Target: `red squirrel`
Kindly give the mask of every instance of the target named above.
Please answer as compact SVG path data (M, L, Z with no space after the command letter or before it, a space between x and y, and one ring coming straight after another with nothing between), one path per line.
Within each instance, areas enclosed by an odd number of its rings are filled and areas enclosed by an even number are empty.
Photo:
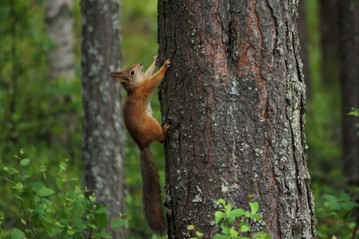
M165 223L162 213L161 192L159 180L158 170L151 153L149 149L150 144L156 140L164 144L166 137L166 133L170 127L168 124L160 125L157 120L153 117L150 102L152 94L155 89L161 82L164 77L167 70L171 64L170 60L166 60L161 68L156 73L152 75L155 68L156 58L154 56L154 62L144 73L142 64L136 64L125 69L119 72L114 72L110 73L110 77L119 81L128 93L123 106L123 115L125 125L131 136L138 146L140 150L141 171L143 186L143 202L145 215L150 227L157 233L163 234L165 230Z

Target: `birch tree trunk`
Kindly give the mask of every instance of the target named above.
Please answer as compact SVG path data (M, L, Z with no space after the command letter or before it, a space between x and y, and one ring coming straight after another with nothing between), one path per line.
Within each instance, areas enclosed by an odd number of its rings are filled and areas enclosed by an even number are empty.
M119 65L120 51L120 0L81 0L82 24L82 74L83 102L84 114L83 157L85 169L85 183L90 190L96 195L98 202L105 203L110 206L110 218L118 217L120 213L124 213L125 209L123 163L123 154L124 144L123 140L124 130L122 124L119 84L109 79L108 73L117 69ZM125 230L111 230L112 238L125 238Z
M73 0L46 0L45 2L46 16L45 23L46 21L47 31L50 38L55 44L55 49L48 54L48 58L49 72L51 78L55 78L60 76L65 77L71 80L75 75L74 61L73 40L73 36L72 32L73 22L72 12L73 6Z
M74 48L73 50L73 0L45 0L45 22L48 36L54 44L54 49L48 52L47 56L48 72L49 78L52 80L58 80L59 76L66 79L69 84L75 78ZM76 125L78 121L76 113L73 109L71 112L55 112L53 116L56 118L58 123L62 122L62 132L57 134L52 131L51 138L52 143L60 144L62 148L66 148L71 155L72 137L76 129ZM56 93L53 100L54 104L63 105L69 104L71 98Z
M168 214L169 238L190 238L186 225L194 224L199 231L205 232L205 238L212 238L219 229L214 226L214 212L216 208L215 200L223 198L237 207L248 208L248 194L254 195L253 200L260 204L263 221L262 225L253 225L254 230L266 230L275 238L315 238L313 197L310 188L310 177L307 170L306 143L304 128L305 87L299 53L297 22L297 9L298 1L250 0L237 1L231 0L169 1L159 0L159 50L160 62L170 58L173 64L169 70L160 90L160 98L163 121L172 125L165 147L166 161L166 186Z

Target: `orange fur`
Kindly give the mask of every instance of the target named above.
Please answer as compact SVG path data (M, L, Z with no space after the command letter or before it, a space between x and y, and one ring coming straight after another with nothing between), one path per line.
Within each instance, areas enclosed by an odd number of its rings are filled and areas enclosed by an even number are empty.
M119 80L128 93L123 108L123 115L125 124L131 136L141 150L140 160L141 158L141 170L143 185L143 199L145 214L151 228L158 233L162 234L165 229L165 225L162 213L162 206L158 170L155 164L151 153L148 148L153 141L158 141L164 144L166 137L166 133L169 128L169 124L160 125L156 119L152 117L152 111L150 106L150 102L153 91L158 87L164 77L167 70L170 66L171 62L167 59L163 65L156 73L152 75L155 65L155 61L146 72L143 72L143 68L141 64L137 64L129 67L119 72L114 72L109 75L114 79Z

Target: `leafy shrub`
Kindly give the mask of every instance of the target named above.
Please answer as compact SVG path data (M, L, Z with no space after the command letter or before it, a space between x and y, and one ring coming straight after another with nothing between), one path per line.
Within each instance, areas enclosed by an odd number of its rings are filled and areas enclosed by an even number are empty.
M354 202L352 198L348 193L342 193L337 196L327 194L323 196L324 202L321 206L317 208L317 216L318 220L317 225L317 234L319 239L335 238L339 238L344 239L355 238L355 231L358 230L357 225L352 216L352 213L357 206L358 208L358 203ZM357 188L355 192L359 192L359 188Z
M41 162L39 166L29 158L25 158L23 150L20 150L19 154L15 156L19 163L18 168L5 166L3 170L6 176L6 180L11 186L14 197L18 202L22 215L21 219L22 227L16 227L8 230L7 234L1 236L13 239L34 238L83 238L89 236L92 238L112 238L105 228L117 228L124 225L123 219L116 219L110 223L107 217L108 206L95 203L96 197L93 195L85 196L86 191L80 188L77 178L66 178L65 174L67 166L67 161L60 163L56 178L54 179L56 188L51 187L46 175L46 168ZM35 180L38 174L42 175L41 180ZM0 222L7 219L1 218Z
M258 212L259 208L259 204L256 202L249 202L250 211L245 210L241 208L233 208L231 204L222 199L219 199L218 202L222 207L222 209L215 212L215 224L221 228L221 232L214 235L214 239L250 239L248 235L252 228L251 227L250 221L255 222L259 222L262 217ZM271 239L271 237L268 233L260 231L262 232L254 232L252 239ZM196 234L196 237L192 237L191 239L198 239L204 237L204 233L200 232L196 230L194 225L190 225L186 228Z

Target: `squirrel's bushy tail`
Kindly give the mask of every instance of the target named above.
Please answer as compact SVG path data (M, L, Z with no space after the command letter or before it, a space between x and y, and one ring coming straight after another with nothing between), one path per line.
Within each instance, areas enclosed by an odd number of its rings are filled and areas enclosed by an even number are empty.
M162 234L165 232L165 226L164 219L162 213L161 191L160 187L158 170L151 153L148 147L142 149L140 154L141 168L142 181L143 201L145 215L150 227L157 233Z

